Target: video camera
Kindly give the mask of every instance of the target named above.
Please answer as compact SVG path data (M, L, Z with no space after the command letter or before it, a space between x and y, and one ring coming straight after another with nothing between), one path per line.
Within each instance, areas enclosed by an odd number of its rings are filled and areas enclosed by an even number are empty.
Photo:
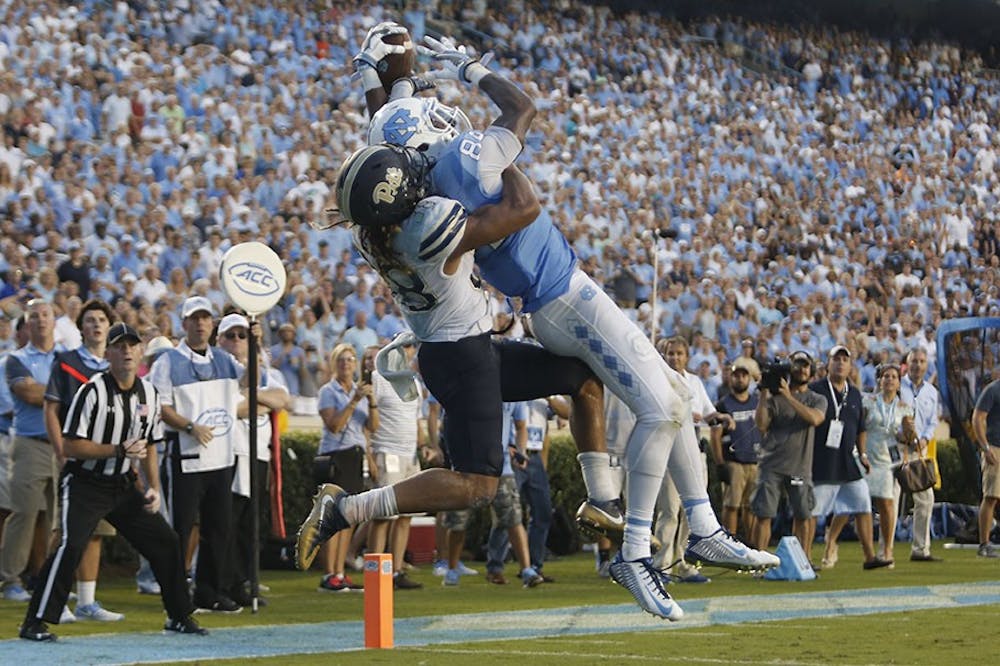
M790 380L791 368L790 362L782 360L776 359L764 365L761 372L760 387L766 389L772 394L777 394L780 390L782 378L787 381Z

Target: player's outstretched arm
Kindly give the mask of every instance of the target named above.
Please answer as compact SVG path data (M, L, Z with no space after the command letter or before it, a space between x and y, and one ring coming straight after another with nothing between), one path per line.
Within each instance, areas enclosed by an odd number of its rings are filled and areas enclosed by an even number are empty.
M501 110L501 114L492 124L510 130L524 144L525 136L537 112L536 108L530 97L511 81L495 73L491 73L480 80L479 86Z
M425 45L420 49L444 68L427 74L430 79L453 79L480 87L501 110L501 115L492 124L511 130L523 144L527 131L536 113L536 109L531 99L511 81L487 69L484 64L488 61L488 55L481 60L470 51L447 37L438 40L428 36L424 38Z

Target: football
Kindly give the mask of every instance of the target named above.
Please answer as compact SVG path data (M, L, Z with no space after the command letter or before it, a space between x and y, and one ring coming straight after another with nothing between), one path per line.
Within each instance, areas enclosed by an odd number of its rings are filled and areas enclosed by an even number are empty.
M406 45L406 51L401 54L388 54L378 66L379 77L386 92L390 91L393 83L400 78L413 74L416 62L416 55L410 35L407 31L406 33L389 35L382 39L387 44Z

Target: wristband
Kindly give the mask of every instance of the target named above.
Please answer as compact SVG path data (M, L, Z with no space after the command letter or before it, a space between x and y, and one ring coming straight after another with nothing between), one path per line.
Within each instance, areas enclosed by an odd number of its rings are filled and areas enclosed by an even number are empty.
M359 65L358 69L364 89L367 92L383 87L377 71L373 67L366 65Z
M194 422L189 422L186 426L185 424L184 431L189 435L193 433L194 426Z
M478 85L483 77L491 73L489 69L482 65L477 59L462 66L459 72L460 78L474 85Z

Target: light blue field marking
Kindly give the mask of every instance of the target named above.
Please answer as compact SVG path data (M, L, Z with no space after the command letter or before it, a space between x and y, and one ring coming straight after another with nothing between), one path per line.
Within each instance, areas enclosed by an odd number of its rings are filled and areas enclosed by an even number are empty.
M900 611L1000 604L1000 581L964 584L709 598L681 602L686 614L680 623L668 623L641 612L634 604L575 607L396 619L394 631L396 647L483 641L656 630L680 631L687 628L783 620L862 615ZM54 644L38 644L18 639L0 641L0 653L4 664L51 663L100 664L147 663L256 657L358 650L363 648L363 623L359 621L212 629L206 638L150 632L64 638Z

